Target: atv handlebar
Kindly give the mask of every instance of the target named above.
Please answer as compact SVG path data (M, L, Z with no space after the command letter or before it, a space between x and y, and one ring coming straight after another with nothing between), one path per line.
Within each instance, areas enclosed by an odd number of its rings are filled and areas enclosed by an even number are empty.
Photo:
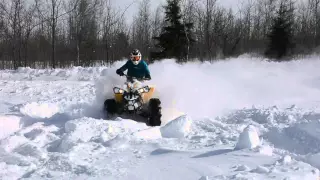
M145 80L151 80L148 78L138 78L130 76L129 76L126 74L123 75L128 79L133 80L140 80L138 81Z

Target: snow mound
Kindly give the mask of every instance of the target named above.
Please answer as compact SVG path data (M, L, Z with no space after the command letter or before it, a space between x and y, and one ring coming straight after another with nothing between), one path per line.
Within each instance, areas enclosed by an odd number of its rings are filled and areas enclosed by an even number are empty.
M313 115L303 115L301 119L305 119L300 122L295 124L285 125L289 127L279 128L280 125L271 129L263 135L265 140L272 143L275 147L283 149L296 154L305 155L318 153L320 150L320 124L318 120L313 120L314 118L319 119L318 113Z
M16 116L1 116L0 114L0 140L6 137L12 133L15 132L21 128L20 122L21 118Z
M209 177L207 176L203 176L198 180L209 180Z
M88 142L93 140L96 141L101 141L101 138L105 140L109 138L105 136L113 137L112 136L113 128L105 121L98 120L94 119L82 118L83 119L79 119L68 121L65 125L65 131L66 133L61 140L61 141L58 147L58 151L61 152L65 152L69 151L72 147L78 145L79 143L83 143Z
M28 142L28 143L23 144L15 149L14 152L24 156L34 157L40 159L45 159L47 156L46 152L40 147L33 143Z
M25 144L29 142L27 138L23 136L13 135L15 136L11 136L4 139L0 141L0 145L1 149L5 151L6 152L12 152Z
M53 116L54 115L59 112L59 107L55 104L47 103L43 103L41 104L34 102L27 104L21 108L20 107L20 111L23 115L28 116L34 118L49 118Z
M318 154L309 155L306 159L308 163L317 168L320 169L320 153L316 153Z
M258 167L250 171L251 172L262 174L264 174L265 172L265 174L269 172L270 171L267 167L261 166L256 166Z
M175 119L168 123L164 126L160 128L161 133L163 138L182 138L184 137L190 132L191 128L192 121L190 117L186 115L184 115Z
M237 166L238 167L234 170L237 171L249 171L250 169L248 166L244 165L241 165Z
M281 160L282 163L285 164L289 164L293 161L292 160L291 156L287 155L285 155Z
M235 149L245 149L250 148L248 149L256 148L259 144L260 146L260 140L258 134L258 133L255 127L251 125L247 126L241 134L240 133L239 139L236 145Z

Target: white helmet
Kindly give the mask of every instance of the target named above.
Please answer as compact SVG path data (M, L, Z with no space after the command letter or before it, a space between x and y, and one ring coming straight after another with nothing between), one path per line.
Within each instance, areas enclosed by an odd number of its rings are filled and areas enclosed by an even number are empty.
M141 54L139 50L138 49L134 49L130 54L130 58L133 63L133 64L138 65L141 60Z

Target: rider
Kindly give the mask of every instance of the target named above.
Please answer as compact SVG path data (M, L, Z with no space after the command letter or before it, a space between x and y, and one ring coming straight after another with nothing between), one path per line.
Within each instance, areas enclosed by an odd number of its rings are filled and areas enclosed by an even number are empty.
M116 73L121 76L123 76L125 70L128 70L127 75L131 77L134 77L140 80L142 79L147 80L151 80L150 72L147 63L143 60L141 58L141 54L139 50L138 49L134 49L130 54L130 60L129 60L120 68L116 70Z

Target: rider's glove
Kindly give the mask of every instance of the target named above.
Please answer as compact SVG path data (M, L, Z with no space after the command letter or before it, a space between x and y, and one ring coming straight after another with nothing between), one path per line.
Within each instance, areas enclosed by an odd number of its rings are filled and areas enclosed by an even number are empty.
M150 75L146 75L145 79L147 80L151 80L151 76Z
M124 75L123 70L122 72L119 68L116 72L118 75L123 76Z

